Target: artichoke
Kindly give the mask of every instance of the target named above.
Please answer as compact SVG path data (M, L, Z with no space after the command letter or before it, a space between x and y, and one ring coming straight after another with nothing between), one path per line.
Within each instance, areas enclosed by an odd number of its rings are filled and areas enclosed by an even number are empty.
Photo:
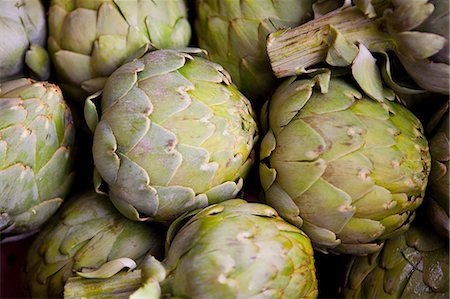
M418 31L425 32L433 33L446 38L447 42L441 50L432 56L433 61L449 64L450 57L449 52L449 34L450 18L449 20L450 12L450 1L446 0L429 0L427 1L435 7L432 13L420 26L416 28Z
M94 133L93 146L93 156L96 169L109 187L109 195L114 204L124 215L133 220L152 220L168 222L185 212L235 197L242 186L243 180L253 161L251 153L257 138L257 128L249 101L233 86L227 73L219 66L201 57L201 50L188 48L186 53L180 50L160 50L148 53L141 58L125 64L113 73L106 82L101 101L102 114ZM93 113L91 102L86 101L86 117L91 128L94 128L97 114Z
M21 77L26 74L41 80L47 80L50 74L49 57L44 47L47 36L45 12L40 0L8 0L6 1L0 1L0 31L2 34L0 41L0 82L10 80Z
M72 171L72 161L74 157L74 128L70 110L64 102L61 91L57 86L44 82L35 82L30 79L20 79L0 84L0 233L25 233L39 228L58 208L69 191L74 175Z
M319 63L324 61L333 66L352 66L352 73L361 88L372 97L382 99L381 88L373 88L374 81L381 81L381 76L388 85L397 92L417 93L420 89L449 95L449 81L450 72L448 48L449 8L449 0L425 1L355 0L356 5L349 5L350 1L346 1L344 6L312 20L293 29L281 30L270 34L267 41L267 51L274 71L277 77L289 76L313 71ZM367 66L359 67L364 62L376 60L371 53L377 56L382 67L381 72L373 61L371 67L376 76L370 76L371 80L366 79ZM381 87L381 83L376 84Z
M269 103L264 107L262 119L267 122L264 126L267 132L262 141L260 153L260 178L267 203L276 209L283 218L302 229L311 239L315 247L320 251L355 254L366 254L377 251L384 240L407 229L414 216L414 211L422 202L430 168L430 154L420 121L409 111L398 103L389 100L377 101L371 99L343 77L330 77L324 74L319 74L311 79L293 78L286 81L276 90Z
M187 20L187 12L184 0L142 0L138 1L118 0L90 0L86 1L70 0L51 0L49 12L49 30L48 47L52 60L55 65L59 80L64 83L60 87L75 99L82 100L88 95L102 89L106 78L130 56L143 46L149 44L153 47L160 48L184 47L188 44L191 34L190 26Z
M163 250L163 238L158 228L147 223L135 222L130 221L117 212L109 200L104 196L91 192L86 192L72 197L67 203L44 228L34 241L28 252L26 263L26 282L30 297L45 298L61 297L63 293L63 287L66 280L77 272L90 271L107 262L126 257L135 260L138 264L148 254L160 257Z
M344 298L449 298L449 256L448 244L441 239L430 229L413 225L407 232L391 239L387 240L382 250L369 256L353 257L349 264L345 279L345 284L342 290Z
M230 200L206 208L195 215L175 234L174 226L170 232L167 257L164 263L167 275L166 279L162 284L162 291L180 297L203 298L317 298L317 282L315 276L313 252L310 240L302 231L287 223L277 215L275 210L265 205L254 203L248 203L243 200Z
M103 282L96 280L90 281L73 279L65 288L65 294L70 298L90 297L99 296L111 298L118 298L125 283L137 287L136 279L141 275L143 284L130 298L147 298L152 299L161 298L222 298L317 298L317 287L312 246L308 237L296 227L289 224L279 217L274 209L262 204L249 203L239 198L222 202L178 218L169 228L166 257L162 264L150 256L144 261L141 272L126 275L119 273L109 281ZM96 284L97 288L89 287ZM110 293L105 294L102 289Z
M450 237L449 203L450 203L449 194L449 161L450 157L449 124L449 120L448 101L445 106L445 111L438 123L430 139L430 149L432 160L432 164L427 192L427 206L430 220L439 233L448 238Z
M280 0L282 1L264 0L255 1L249 0L238 1L220 0L196 0L197 17L195 21L195 25L199 46L207 50L211 60L220 64L229 72L234 82L245 95L255 102L267 99L269 94L275 86L276 82L267 57L265 41L268 34L281 28L296 26L312 18L312 0Z

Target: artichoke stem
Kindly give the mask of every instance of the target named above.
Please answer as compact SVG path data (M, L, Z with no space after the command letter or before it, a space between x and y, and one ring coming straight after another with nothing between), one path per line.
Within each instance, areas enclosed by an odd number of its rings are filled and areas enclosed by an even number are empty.
M129 296L141 286L141 270L136 270L131 272L122 272L113 276L113 277L106 279L99 278L89 279L91 278L73 277L69 278L64 287L64 298L68 299L83 298L107 298L116 299L129 298Z
M333 41L332 35L332 30L336 30L349 42L353 44L360 43L364 44L369 50L377 52L395 48L392 40L384 29L384 17L369 18L356 7L347 7L335 10L318 18L294 28L279 30L269 35L267 41L267 49L273 71L278 78L300 74L304 72L306 68L326 60L328 50Z

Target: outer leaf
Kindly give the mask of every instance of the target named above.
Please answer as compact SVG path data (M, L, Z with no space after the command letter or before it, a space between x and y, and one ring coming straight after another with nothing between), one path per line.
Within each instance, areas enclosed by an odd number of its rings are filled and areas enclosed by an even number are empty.
M93 271L85 272L75 272L78 276L86 278L107 278L111 277L120 271L124 268L128 268L130 270L136 269L136 262L128 258L121 258L114 260L110 261L102 265L97 269Z

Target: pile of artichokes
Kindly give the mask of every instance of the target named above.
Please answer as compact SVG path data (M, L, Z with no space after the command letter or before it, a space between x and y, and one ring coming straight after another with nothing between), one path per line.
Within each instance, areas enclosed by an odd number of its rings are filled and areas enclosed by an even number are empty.
M46 298L321 298L448 298L449 294L449 111L449 0L295 0L270 1L235 0L1 0L0 5L0 246L8 246L25 239L31 246L16 256L24 261L22 287L16 290L17 297ZM1 288L13 288L14 277L2 277Z

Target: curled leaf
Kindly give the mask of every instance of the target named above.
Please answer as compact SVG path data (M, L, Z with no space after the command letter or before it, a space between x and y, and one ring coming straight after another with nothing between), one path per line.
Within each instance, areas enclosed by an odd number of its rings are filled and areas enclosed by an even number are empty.
M114 260L107 262L99 267L99 268L93 271L89 272L77 272L77 275L86 278L107 278L111 277L119 272L125 268L129 268L129 270L136 268L136 263L132 259L128 258L119 258Z

